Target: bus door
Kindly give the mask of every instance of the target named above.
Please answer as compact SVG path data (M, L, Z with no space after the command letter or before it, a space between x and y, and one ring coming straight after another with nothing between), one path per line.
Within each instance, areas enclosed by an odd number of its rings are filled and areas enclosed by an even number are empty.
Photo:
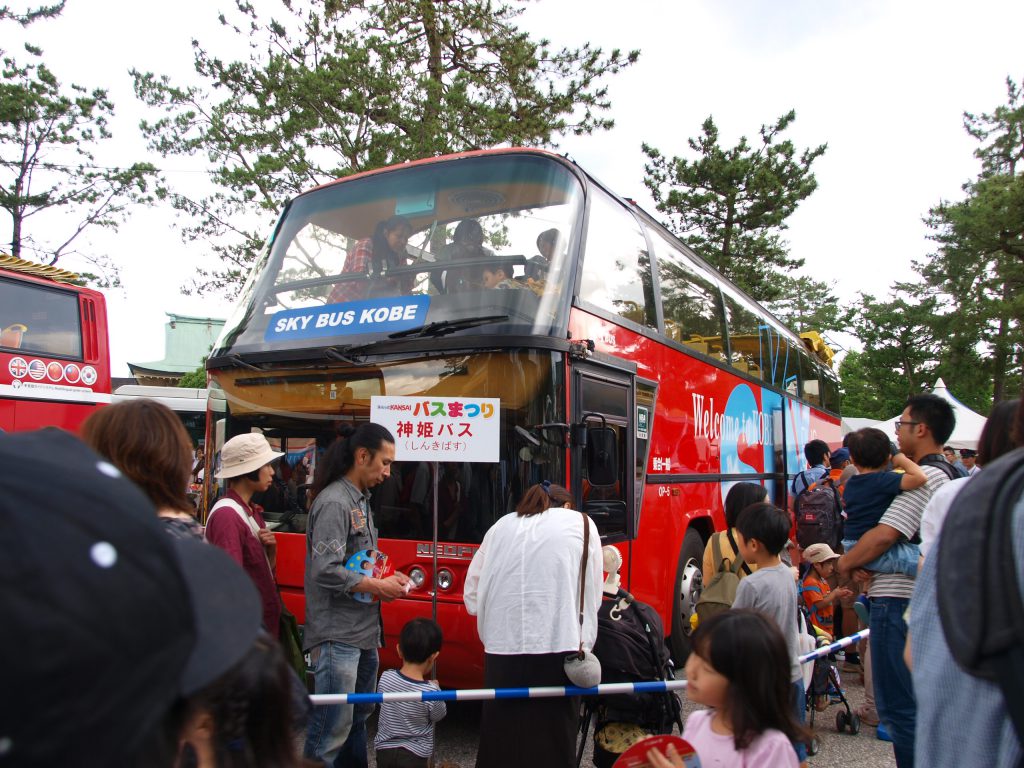
M636 533L634 473L634 372L589 361L578 361L572 367L572 433L571 492L580 504L579 508L594 520L604 544L630 540Z

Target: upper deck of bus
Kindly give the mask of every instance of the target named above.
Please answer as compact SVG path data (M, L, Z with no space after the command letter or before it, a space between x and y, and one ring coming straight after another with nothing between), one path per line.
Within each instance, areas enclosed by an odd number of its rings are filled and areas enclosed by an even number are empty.
M354 175L311 190L293 199L284 211L245 286L235 315L228 321L207 363L211 371L245 364L310 363L399 355L485 343L491 347L536 346L565 350L572 332L571 309L576 306L632 331L655 338L783 392L802 397L827 411L838 411L838 386L825 358L685 246L637 205L618 197L570 160L540 149L496 149L427 159ZM402 263L372 273L351 271L352 253L372 238L376 226L396 216L404 218L411 232ZM478 276L482 268L496 262L509 266L515 290L486 290L469 280L452 289L450 274ZM455 227L469 218L479 223L486 239L480 249L459 249L452 244ZM527 273L538 264L538 235L552 232L556 242L542 278L527 280Z
M69 282L77 275L65 270L0 254L0 424L0 429L21 430L52 426L75 429L95 405L109 402L111 387L105 301L101 292Z

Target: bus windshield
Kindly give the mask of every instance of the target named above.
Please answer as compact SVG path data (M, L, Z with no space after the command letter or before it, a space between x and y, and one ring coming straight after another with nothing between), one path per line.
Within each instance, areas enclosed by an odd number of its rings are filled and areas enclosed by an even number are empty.
M21 352L82 360L82 347L78 294L61 289L12 280L0 279L0 347Z
M445 334L486 325L486 333L562 335L568 310L571 278L567 255L582 208L582 186L573 172L556 157L517 154L465 158L455 162L417 164L322 187L297 197L285 211L273 239L251 275L235 317L226 326L213 355L372 343L393 334L443 329Z

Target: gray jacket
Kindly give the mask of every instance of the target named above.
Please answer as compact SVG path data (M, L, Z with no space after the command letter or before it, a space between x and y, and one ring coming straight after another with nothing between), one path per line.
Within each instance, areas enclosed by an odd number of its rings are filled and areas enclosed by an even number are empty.
M383 635L379 602L360 602L350 590L362 580L363 576L357 572L346 570L345 565L350 556L361 550L377 548L377 533L369 507L369 495L363 493L344 477L327 486L316 498L310 511L307 528L307 553L305 575L306 620L304 634L304 647L307 651L325 641L337 641L363 649L382 648Z

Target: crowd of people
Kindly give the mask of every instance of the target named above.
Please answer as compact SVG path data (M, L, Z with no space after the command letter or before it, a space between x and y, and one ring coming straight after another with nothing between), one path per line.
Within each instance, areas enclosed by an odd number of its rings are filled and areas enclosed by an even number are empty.
M0 705L0 765L65 764L181 766L367 766L369 705L310 706L304 682L288 664L279 639L283 606L273 578L277 545L252 497L268 488L280 456L260 433L238 435L224 443L216 475L228 485L202 528L185 493L196 466L189 438L174 414L155 402L141 400L100 409L84 423L81 440L56 430L0 436L0 462L20 470L0 476L0 573L3 612L22 638L5 649L4 696ZM862 660L879 719L889 733L897 766L952 765L964 753L978 764L1016 766L1024 756L999 684L972 676L955 663L940 620L942 525L986 467L1024 442L1018 401L996 406L980 439L977 463L959 472L945 448L956 421L948 402L929 394L910 398L896 426L896 444L876 429L858 430L834 451L814 440L804 449L809 466L793 479L798 500L821 484L833 486L846 531L831 540L794 547L792 514L768 501L764 486L737 482L725 500L726 529L709 541L704 566L706 581L727 564L742 562L732 607L700 620L685 667L688 699L705 707L689 716L682 732L706 765L800 765L806 761L805 690L799 659L801 635L810 629L831 640L859 613L872 632ZM528 489L515 510L489 528L468 569L463 596L485 649L486 687L565 686L591 674L603 580L600 536L592 520L575 510L566 488L546 481ZM346 426L316 465L307 534L305 643L316 693L437 690L431 675L444 641L439 626L428 619L413 619L399 631L400 668L379 675L378 650L384 641L381 604L407 594L411 580L401 572L373 575L345 565L378 547L369 494L387 477L396 452L392 434L377 424ZM483 707L477 765L575 766L580 702L571 698L490 700ZM381 704L374 749L379 766L429 766L444 703ZM1011 537L1018 564L1024 561L1024 502L1017 498ZM655 768L683 765L683 757L671 749L647 757Z

